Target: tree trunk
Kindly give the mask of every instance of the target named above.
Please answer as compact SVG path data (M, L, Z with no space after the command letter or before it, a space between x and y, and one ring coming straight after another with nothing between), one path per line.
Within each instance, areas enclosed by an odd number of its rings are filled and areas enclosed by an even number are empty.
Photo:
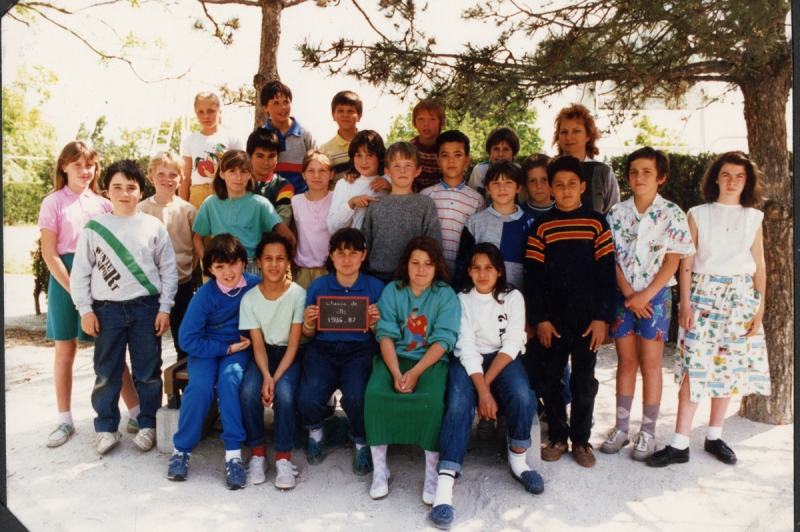
M743 398L739 414L751 420L772 424L789 424L793 422L793 314L793 214L792 191L787 143L786 106L791 85L791 56L786 53L786 61L777 61L771 74L766 68L759 73L760 77L739 83L744 97L744 113L748 132L749 154L761 169L763 190L765 196L763 230L767 277L764 321L771 380L771 396L750 395Z
M262 12L260 53L258 71L253 80L255 91L255 121L254 128L262 127L266 123L267 115L263 110L260 101L260 93L263 86L268 82L275 79L280 79L277 64L277 55L280 41L281 27L281 15L283 8L283 0L261 0L260 3Z

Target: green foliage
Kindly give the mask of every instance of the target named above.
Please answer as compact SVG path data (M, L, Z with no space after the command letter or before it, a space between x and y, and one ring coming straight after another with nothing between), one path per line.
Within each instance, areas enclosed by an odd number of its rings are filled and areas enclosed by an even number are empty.
M651 124L648 115L643 115L640 119L632 121L637 130L637 134L634 140L624 142L624 146L658 146L662 147L671 146L683 146L683 143L677 143L678 136L674 130L663 128L659 128L656 124Z
M7 182L3 184L3 223L10 226L17 225L25 225L36 224L38 220L38 214L42 201L48 190L47 186L41 183L27 182Z

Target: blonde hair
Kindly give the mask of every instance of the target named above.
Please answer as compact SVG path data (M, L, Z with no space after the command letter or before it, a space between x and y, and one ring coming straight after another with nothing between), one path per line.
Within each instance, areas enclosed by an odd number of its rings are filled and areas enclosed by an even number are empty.
M302 168L301 172L304 173L307 169L311 161L315 160L327 168L331 172L333 172L334 166L331 158L329 154L323 151L316 149L308 151L305 155L302 164Z
M212 92L202 92L197 94L194 100L194 108L196 112L198 102L203 101L209 101L213 103L216 107L219 112L217 120L218 125L222 123L221 110L221 106L222 108L220 97L216 93Z
M97 183L100 172L99 155L90 145L83 141L72 141L63 148L57 160L53 176L53 190L50 192L55 192L67 186L68 182L67 174L63 170L63 166L77 161L83 158L89 163L94 163L95 167L95 174L93 179L90 184L90 188L94 193L98 193Z
M150 180L158 167L162 165L169 167L173 167L176 169L182 180L184 177L183 161L180 156L172 152L166 151L162 151L157 154L151 159L147 169L147 176Z

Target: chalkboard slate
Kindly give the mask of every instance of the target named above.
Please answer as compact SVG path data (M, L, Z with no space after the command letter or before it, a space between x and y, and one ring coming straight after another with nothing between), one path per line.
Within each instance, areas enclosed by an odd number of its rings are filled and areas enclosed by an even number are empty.
M317 330L322 331L357 332L366 332L368 328L368 315L369 297L354 297L320 296L317 301L319 308L319 316Z

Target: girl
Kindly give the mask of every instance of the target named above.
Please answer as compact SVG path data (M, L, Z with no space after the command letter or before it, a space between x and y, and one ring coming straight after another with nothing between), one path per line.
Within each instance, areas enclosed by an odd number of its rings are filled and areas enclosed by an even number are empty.
M608 216L616 251L616 267L617 285L615 318L610 328L610 336L615 340L618 359L616 378L616 423L600 448L601 453L613 454L629 443L629 423L638 369L641 368L643 389L643 414L641 430L634 439L633 460L644 461L655 451L655 430L661 401L662 383L662 355L670 324L672 298L671 287L676 283L674 276L681 258L695 253L685 214L678 206L663 199L657 192L669 174L669 163L666 154L648 147L631 152L626 161L626 172L633 196L624 202L614 206Z
M193 244L198 256L204 256L204 237L210 237L224 233L229 233L237 237L246 250L247 255L245 272L255 275L262 275L255 261L255 248L264 232L274 231L286 237L294 244L294 236L266 198L253 194L252 167L249 156L242 150L228 150L220 159L213 181L214 196L209 197L208 201L204 201L198 212L192 229L194 233Z
M221 103L219 98L216 94L209 92L201 92L195 97L194 108L197 119L202 127L201 131L193 133L187 137L183 144L181 151L184 163L184 175L188 177L181 183L179 194L181 198L191 203L198 210L205 199L213 193L212 181L215 175L220 158L225 151L232 149L243 149L243 143L238 137L220 127L221 119Z
M252 353L247 331L239 330L239 305L245 293L260 282L259 277L243 272L247 259L247 251L234 235L220 234L211 239L203 257L204 272L214 279L199 288L190 303L179 333L180 345L189 353L188 364L189 383L184 391L178 422L178 429L173 438L174 452L170 458L167 479L175 481L187 480L188 463L193 447L200 441L202 428L216 391L223 428L221 439L225 442L226 482L228 489L235 490L246 487L246 473L241 461L241 446L246 437L243 426L239 395L242 376Z
M495 419L500 408L506 413L508 432L508 458L512 476L531 493L541 493L544 487L541 476L535 471L530 470L526 463L526 450L531 447L531 429L537 409L537 402L519 355L525 351L525 304L522 294L507 284L504 258L499 249L492 243L482 243L475 246L468 267L469 285L459 296L461 311L460 332L448 374L446 409L440 437L441 447L438 468L438 482L430 518L438 528L449 528L453 521L452 490L455 478L461 474L463 459L467 449L476 405L480 419Z
M383 289L383 282L362 272L368 271L367 252L364 237L357 229L345 228L335 232L330 240L326 268L330 273L313 281L308 289L302 334L313 339L307 345L302 361L302 370L297 399L297 409L302 426L310 432L306 455L309 465L317 465L325 459L326 453L322 446L324 419L329 399L338 388L342 392L341 405L350 421L348 436L355 444L356 450L353 462L353 472L361 477L372 470L364 425L364 396L372 364L372 357L381 350L374 338L374 328L380 316L376 304ZM368 324L371 331L359 332L317 331L319 311L316 299L321 296L355 296L368 298Z
M420 445L425 450L426 464L422 499L424 503L432 505L436 489L436 466L439 460L439 436L444 410L444 398L448 367L447 353L451 352L456 342L461 315L461 309L455 294L448 284L449 276L441 248L432 237L418 235L409 241L400 258L394 281L389 283L383 291L378 306L381 318L376 329L382 357L375 357L365 399L365 421L367 429L367 442L371 449L374 469L370 495L374 500L388 495L389 471L386 460L389 443Z
M54 378L59 419L59 426L48 436L47 447L57 447L63 445L75 432L71 411L72 371L78 341L93 341L92 337L81 331L80 316L70 296L70 274L80 232L90 219L113 210L111 202L97 194L98 153L82 141L72 141L64 147L58 158L53 177L54 189L43 201L40 211L38 224L41 232L42 255L51 274L48 287L48 308L46 328L46 338L55 340ZM138 433L137 417L139 410L139 402L127 363L123 371L121 395L129 410L128 433Z
M327 257L327 247L330 237L326 221L330 210L333 193L328 188L328 184L333 174L333 164L329 155L319 150L310 150L303 159L302 172L303 178L308 186L308 191L303 194L293 196L291 201L297 233L297 251L295 262L299 270L294 278L296 283L306 290L312 281L327 273L324 264Z
M736 454L720 438L731 394L770 394L769 368L762 324L766 281L761 222L764 214L755 208L761 201L756 165L741 152L727 152L714 161L703 178L701 189L707 203L688 210L688 225L697 247L697 254L682 260L680 270L679 349L676 357L675 378L680 384L676 432L671 443L648 459L646 464L656 467L688 462L691 424L699 402L705 396L711 396L711 413L704 449L726 464L735 464Z

